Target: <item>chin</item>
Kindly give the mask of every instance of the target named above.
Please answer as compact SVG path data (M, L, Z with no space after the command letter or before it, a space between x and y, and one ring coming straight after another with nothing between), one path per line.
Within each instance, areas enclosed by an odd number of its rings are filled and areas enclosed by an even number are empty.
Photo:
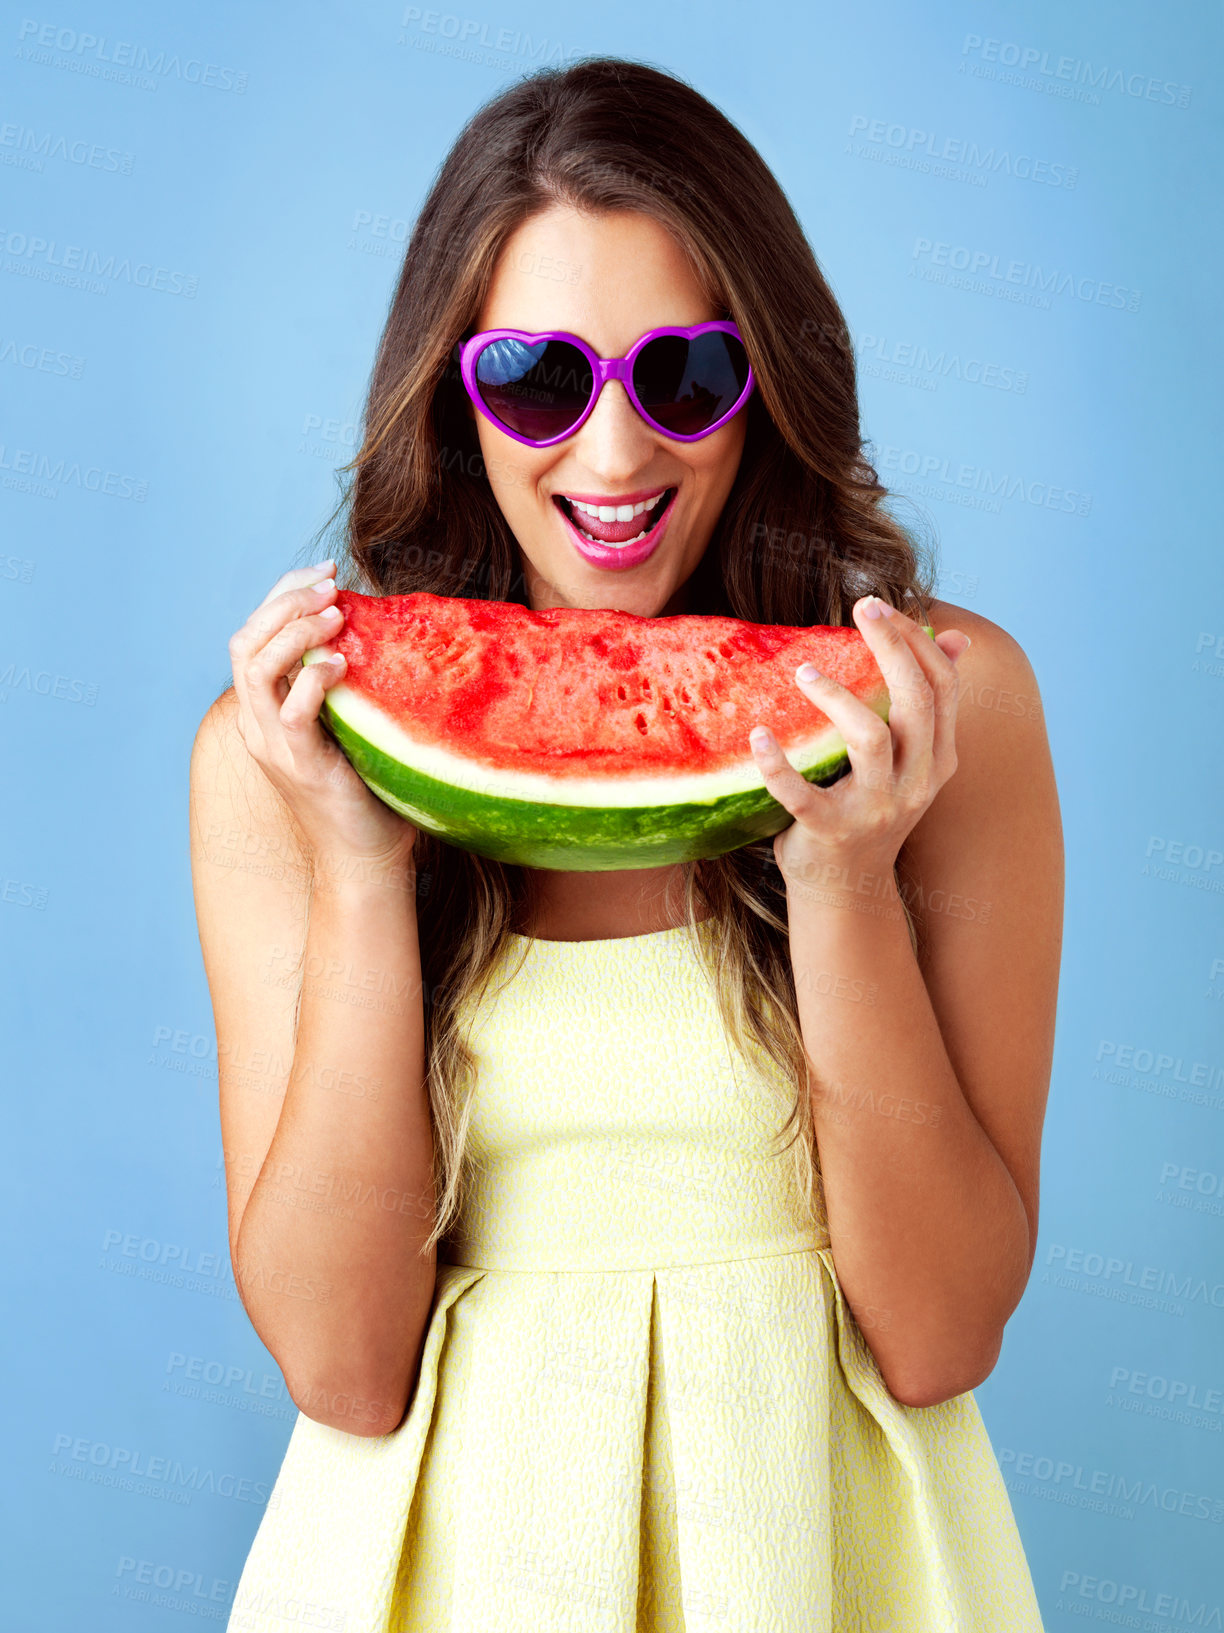
M669 572L663 580L630 570L619 573L608 573L567 562L552 564L551 570L542 572L534 565L526 572L532 605L541 608L560 605L589 609L614 610L649 618L672 615L683 610L684 580Z

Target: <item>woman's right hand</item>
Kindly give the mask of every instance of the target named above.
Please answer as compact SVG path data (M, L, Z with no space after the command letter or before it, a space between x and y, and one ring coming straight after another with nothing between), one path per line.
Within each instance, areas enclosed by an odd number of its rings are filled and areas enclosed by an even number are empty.
M346 672L341 653L326 662L300 663L304 652L334 640L343 627L343 615L336 605L335 564L321 566L298 568L285 573L229 642L235 691L239 702L238 727L246 747L289 808L316 860L332 870L352 861L408 864L418 831L370 791L318 719L323 696Z

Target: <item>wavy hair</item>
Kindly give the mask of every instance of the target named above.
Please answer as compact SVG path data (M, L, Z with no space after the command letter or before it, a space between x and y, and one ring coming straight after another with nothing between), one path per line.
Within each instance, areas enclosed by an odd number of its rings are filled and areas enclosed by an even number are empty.
M343 521L332 548L341 585L367 594L433 593L529 604L515 540L491 490L453 355L458 341L476 323L503 244L526 219L558 204L587 212L640 211L662 225L683 248L712 304L741 328L756 377L738 473L703 559L689 582L687 611L799 626L852 624L853 601L871 592L925 622L934 587L932 569L894 516L861 437L854 351L845 320L783 191L756 149L724 115L685 81L643 63L604 57L535 72L491 100L467 122L436 176L410 238L371 373L356 457L339 472L344 495L310 548ZM421 830L415 851L425 1014L427 1086L434 1125L436 1219L425 1249L442 1239L460 1214L470 1171L465 1149L476 1069L464 1018L467 1001L480 995L531 903L527 871L462 851ZM803 1047L788 943L786 893L768 840L680 869L683 922L709 976L726 1033L744 1059L794 1087L790 1112L777 1134L793 1149L799 1190L811 1214L818 1167L811 1102L812 1066ZM902 901L914 947L915 921Z

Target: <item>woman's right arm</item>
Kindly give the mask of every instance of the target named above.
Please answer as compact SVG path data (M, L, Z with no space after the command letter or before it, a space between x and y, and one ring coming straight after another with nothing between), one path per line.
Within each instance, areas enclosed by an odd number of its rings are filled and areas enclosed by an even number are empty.
M414 1389L435 1285L436 1251L421 1252L434 1222L432 1125L424 1082L424 1028L412 850L416 831L369 793L317 721L323 693L343 669L296 667L304 649L332 640L342 620L319 616L335 592L307 587L319 570L287 573L231 642L235 684L209 710L197 734L191 761L191 856L200 938L216 1023L231 1255L241 1300L301 1411L317 1421L360 1435L387 1434L401 1422Z

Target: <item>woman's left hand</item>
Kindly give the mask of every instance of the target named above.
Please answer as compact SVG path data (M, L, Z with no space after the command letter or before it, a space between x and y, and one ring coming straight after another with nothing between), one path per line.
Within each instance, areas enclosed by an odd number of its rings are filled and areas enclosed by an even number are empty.
M759 726L750 733L750 746L769 792L795 819L774 838L774 854L788 887L816 884L848 866L891 872L904 840L957 767L954 739L958 694L956 662L970 643L964 632L949 630L932 639L919 624L875 596L856 601L853 616L885 679L890 697L888 721L831 678L804 679L800 669L795 683L838 729L848 748L851 772L826 789L807 782L785 757L764 721L768 741L757 742Z

